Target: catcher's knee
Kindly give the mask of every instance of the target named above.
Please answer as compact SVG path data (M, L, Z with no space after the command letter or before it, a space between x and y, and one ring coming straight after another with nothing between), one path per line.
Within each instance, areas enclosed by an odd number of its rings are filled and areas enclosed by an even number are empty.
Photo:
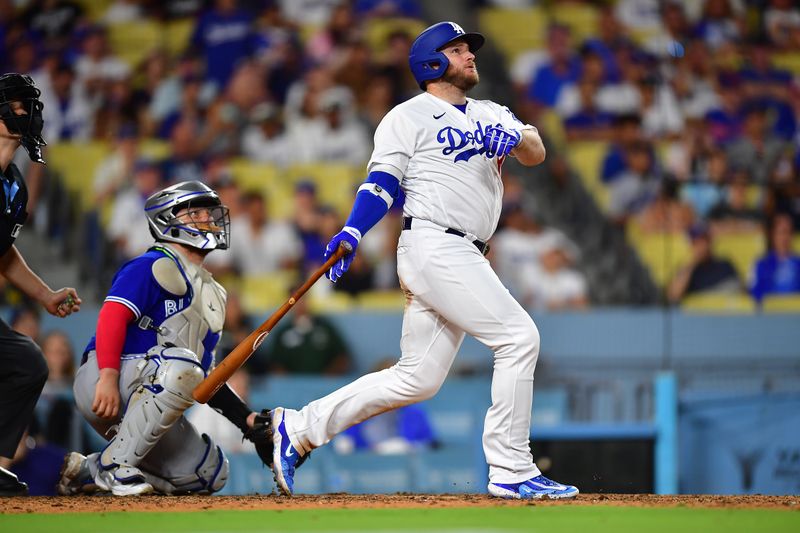
M186 348L170 347L166 348L159 346L150 350L149 355L158 359L159 365L154 385L159 386L168 393L168 397L175 403L174 407L180 407L187 408L193 404L192 390L206 377L204 371L196 354Z

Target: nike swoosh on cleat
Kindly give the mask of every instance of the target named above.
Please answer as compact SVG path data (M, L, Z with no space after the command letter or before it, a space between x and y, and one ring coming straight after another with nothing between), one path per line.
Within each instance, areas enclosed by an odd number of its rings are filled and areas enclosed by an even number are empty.
M293 456L294 452L289 449L291 448L287 448L284 454L286 456L284 457L290 458Z
M443 114L438 115L438 116L434 114L433 117L433 118L438 120L446 114L446 112L441 113Z

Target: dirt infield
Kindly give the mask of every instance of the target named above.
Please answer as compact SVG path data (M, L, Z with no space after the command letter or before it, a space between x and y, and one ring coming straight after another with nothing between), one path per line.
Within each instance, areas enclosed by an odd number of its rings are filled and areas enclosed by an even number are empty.
M653 507L751 508L782 509L800 511L800 496L739 496L691 495L673 496L607 494L583 494L570 501L518 501L500 500L483 495L424 495L418 494L368 495L329 494L318 496L301 495L289 498L274 495L254 496L153 496L118 498L109 496L0 498L0 514L36 513L127 512L145 511L149 512L170 511L237 510L305 510L338 508L347 509L376 508L441 508L470 507L582 505Z

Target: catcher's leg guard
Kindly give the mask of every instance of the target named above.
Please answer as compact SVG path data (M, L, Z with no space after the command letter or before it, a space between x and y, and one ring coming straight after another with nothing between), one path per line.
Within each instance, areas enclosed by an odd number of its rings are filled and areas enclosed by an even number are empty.
M229 474L229 461L219 446L206 434L202 434L196 443L187 443L187 453L196 458L197 462L189 465L184 462L184 467L167 469L168 471L156 475L150 470L149 465L142 465L147 469L144 473L146 481L152 485L158 493L169 494L184 494L193 493L210 494L221 490L226 484Z
M192 392L204 377L204 372L195 354L187 349L174 347L156 347L150 350L148 357L157 364L158 368L150 384L142 386L131 398L117 433L99 457L99 470L96 480L100 486L117 494L114 485L123 484L147 485L152 492L152 487L144 481L144 476L137 466L163 435L193 403ZM120 488L119 492L139 494Z

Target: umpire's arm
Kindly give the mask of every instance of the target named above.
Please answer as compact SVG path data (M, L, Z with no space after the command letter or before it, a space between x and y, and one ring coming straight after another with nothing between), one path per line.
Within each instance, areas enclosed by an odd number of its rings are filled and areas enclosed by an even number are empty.
M30 269L16 246L12 245L0 258L0 274L4 277L15 287L39 303L51 314L62 317L66 316L79 309L81 301L74 288L63 288L54 292L43 280ZM69 305L63 305L68 298L72 298Z
M521 131L521 142L512 150L511 155L517 158L520 163L526 166L532 166L540 164L545 160L546 152L543 142L536 128L528 128Z

